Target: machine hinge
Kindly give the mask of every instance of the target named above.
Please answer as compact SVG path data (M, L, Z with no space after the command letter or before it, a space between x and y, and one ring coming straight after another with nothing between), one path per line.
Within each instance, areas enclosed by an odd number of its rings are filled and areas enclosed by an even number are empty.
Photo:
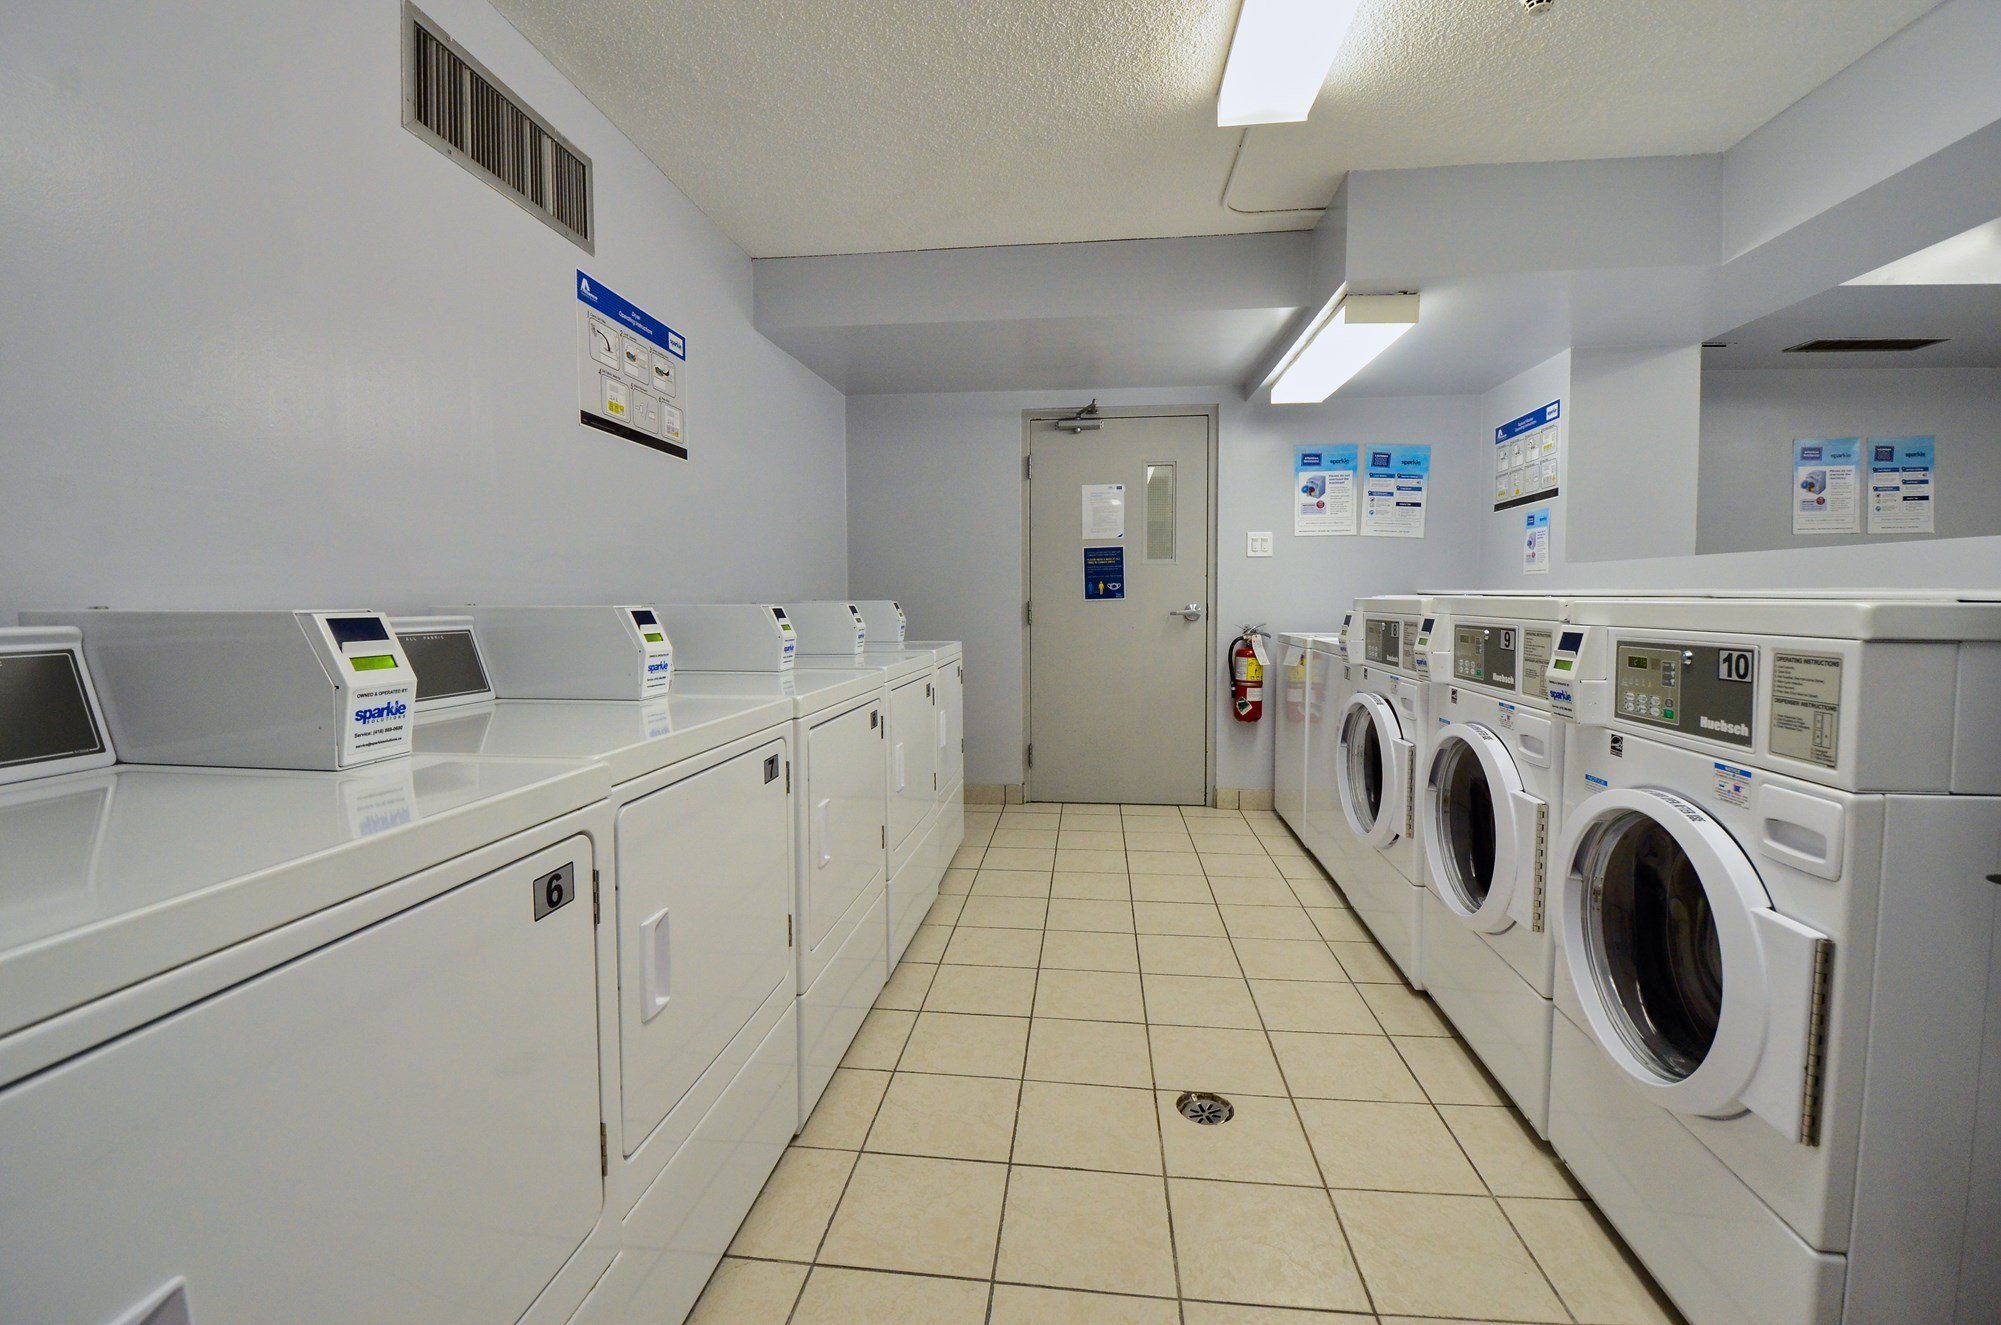
M961 664L956 666L956 671L957 679L962 682L964 677L963 665Z
M1415 820L1417 795L1415 793L1415 748L1413 744L1407 753L1404 781L1405 795L1405 836L1414 841L1416 834Z
M608 1132L605 1124L600 1122L600 1145L601 1177L608 1176Z
M1532 933L1543 933L1545 928L1545 906L1546 890L1548 806L1540 802L1536 809L1533 886Z
M935 687L931 684L927 684L927 700L935 700Z
M1025 745L1025 763L1027 767L1032 768L1033 764L1033 750L1032 743Z
M790 762L788 759L784 764L785 774L785 789L788 794L792 789L792 774Z
M882 847L886 849L887 842L886 837L886 826L879 828L879 839Z
M1032 603L1025 601L1024 606L1024 625L1032 625Z
M599 924L601 919L600 894L599 884L600 880L599 870L593 869L592 873L593 895L593 925Z
M794 918L788 914L787 919L787 943L788 949L794 945Z
M1801 1115L1801 1144L1818 1146L1823 1098L1828 1005L1834 947L1832 940L1824 937L1816 940Z
M1023 474L1024 480L1029 480L1032 476L1032 456L1024 455Z

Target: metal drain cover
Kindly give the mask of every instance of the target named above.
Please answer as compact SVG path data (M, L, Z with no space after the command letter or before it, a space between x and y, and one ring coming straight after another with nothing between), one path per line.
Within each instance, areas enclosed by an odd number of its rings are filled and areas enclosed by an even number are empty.
M1234 1106L1223 1096L1205 1092L1185 1092L1177 1100L1177 1108L1181 1115L1193 1122L1202 1125L1218 1125L1229 1122L1234 1117Z

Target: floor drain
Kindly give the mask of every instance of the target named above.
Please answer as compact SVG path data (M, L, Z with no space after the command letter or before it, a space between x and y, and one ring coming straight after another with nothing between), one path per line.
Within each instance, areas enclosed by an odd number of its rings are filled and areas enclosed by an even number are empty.
M1201 1125L1218 1125L1229 1122L1234 1117L1234 1106L1225 1098L1212 1093L1202 1092L1185 1092L1177 1099L1177 1110L1187 1119Z

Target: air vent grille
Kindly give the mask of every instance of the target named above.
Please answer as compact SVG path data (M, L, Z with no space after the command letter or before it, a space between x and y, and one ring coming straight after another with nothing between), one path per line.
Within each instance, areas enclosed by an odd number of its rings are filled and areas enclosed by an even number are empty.
M1945 342L1945 338L1914 338L1826 338L1811 340L1786 348L1783 352L1789 354L1865 353L1907 353Z
M591 163L419 11L406 6L404 122L409 129L584 248L593 252Z

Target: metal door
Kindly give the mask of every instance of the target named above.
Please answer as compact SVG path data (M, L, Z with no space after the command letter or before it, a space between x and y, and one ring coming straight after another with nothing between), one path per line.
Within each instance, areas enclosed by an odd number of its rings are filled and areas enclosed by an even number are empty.
M1212 657L1210 419L1207 415L1107 416L1082 432L1060 420L1032 419L1029 430L1029 708L1028 795L1033 800L1197 804L1207 803L1208 684Z

